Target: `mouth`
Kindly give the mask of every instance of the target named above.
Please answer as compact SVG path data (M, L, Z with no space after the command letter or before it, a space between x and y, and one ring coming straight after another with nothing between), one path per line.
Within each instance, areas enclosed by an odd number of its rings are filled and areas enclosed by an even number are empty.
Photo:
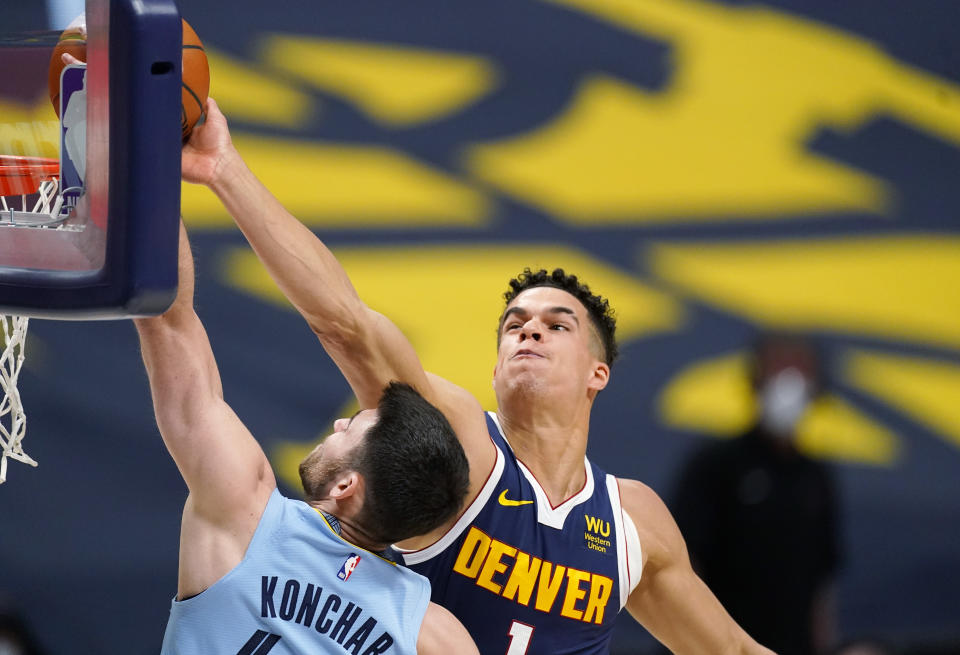
M512 357L512 359L531 358L543 358L543 356L531 350L525 349L521 349L516 352Z

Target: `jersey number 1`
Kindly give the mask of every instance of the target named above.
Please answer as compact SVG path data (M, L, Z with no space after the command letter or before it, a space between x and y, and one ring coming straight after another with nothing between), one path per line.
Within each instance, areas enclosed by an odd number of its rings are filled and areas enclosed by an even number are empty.
M508 633L511 639L506 655L524 655L527 653L534 629L534 627L514 620Z

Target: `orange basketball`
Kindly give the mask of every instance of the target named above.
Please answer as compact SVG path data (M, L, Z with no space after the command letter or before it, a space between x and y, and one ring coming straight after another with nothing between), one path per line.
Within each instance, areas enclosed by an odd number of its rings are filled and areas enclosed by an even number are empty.
M61 35L51 57L48 74L48 86L49 96L58 117L60 112L60 77L64 64L61 58L62 54L67 53L84 62L86 61L86 29L85 24L74 22Z
M204 113L209 90L209 67L202 43L191 26L183 19L182 24L182 82L181 119L182 137L184 141L188 139L193 128ZM86 31L85 24L73 24L64 31L51 56L48 77L48 90L51 101L58 116L60 109L60 77L64 64L60 56L66 52L82 62L86 62Z
M191 26L184 19L183 23L182 50L182 95L181 118L182 135L184 142L188 139L194 126L205 113L205 108L209 90L209 70L207 58L202 43Z

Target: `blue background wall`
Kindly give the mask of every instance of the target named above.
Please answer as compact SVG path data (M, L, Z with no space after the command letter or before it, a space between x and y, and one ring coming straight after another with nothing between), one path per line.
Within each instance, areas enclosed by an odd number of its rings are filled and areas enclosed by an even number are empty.
M876 635L902 645L960 640L960 230L960 56L954 43L960 5L947 2L713 2L705 0L489 0L485 2L281 2L181 0L181 11L208 46L213 89L250 164L292 211L325 238L342 260L368 303L394 318L418 348L427 367L475 391L492 408L489 384L500 295L507 279L526 265L565 265L610 298L620 315L622 357L595 407L589 456L612 473L645 481L667 498L682 458L705 439L724 438L750 420L743 373L743 346L759 328L807 330L823 345L831 384L828 397L804 423L802 447L833 465L841 484L846 563L839 581L839 621L843 637ZM69 323L34 320L21 388L30 419L26 450L41 463L36 471L12 463L0 496L0 592L15 601L52 653L156 653L175 588L179 517L186 491L157 434L134 331L128 322ZM219 361L227 399L269 452L288 493L296 493L293 462L337 417L351 411L350 391L302 321L279 296L213 197L200 188L184 188L184 210L199 262L198 306ZM626 615L615 640L615 653L651 653L654 642ZM7 99L4 111L48 112L42 86L34 104Z

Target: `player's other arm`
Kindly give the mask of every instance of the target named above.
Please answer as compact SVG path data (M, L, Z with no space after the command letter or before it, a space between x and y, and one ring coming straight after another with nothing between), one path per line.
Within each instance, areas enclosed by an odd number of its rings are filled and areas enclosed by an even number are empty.
M417 655L479 655L479 651L466 629L454 615L441 606L431 602L424 617L419 634L417 644Z
M627 608L632 616L674 653L681 655L771 655L772 651L756 643L729 615L709 589L692 570L684 541L676 524L662 500L648 487L640 482L620 479L619 483L623 506L635 523L643 550L644 562L641 580L628 599Z
M257 442L224 401L219 373L205 330L193 307L194 267L186 232L181 224L179 259L179 285L177 297L170 309L161 316L135 320L144 363L148 374L157 422L164 441L189 489L181 543L181 594L185 576L203 588L233 567L226 561L197 560L200 552L221 552L227 557L243 553L269 497L276 485L268 460Z

